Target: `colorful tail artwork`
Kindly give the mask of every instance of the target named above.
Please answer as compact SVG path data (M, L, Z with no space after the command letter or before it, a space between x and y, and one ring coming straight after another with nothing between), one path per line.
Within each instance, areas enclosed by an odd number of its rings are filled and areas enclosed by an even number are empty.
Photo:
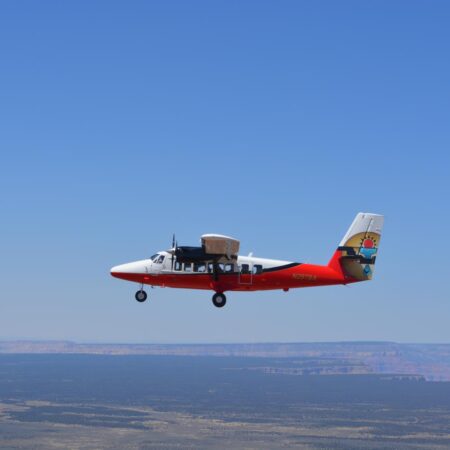
M337 251L341 267L345 275L360 281L368 280L372 279L376 257L380 241L384 218L382 215L367 213L358 213L349 229L340 243Z

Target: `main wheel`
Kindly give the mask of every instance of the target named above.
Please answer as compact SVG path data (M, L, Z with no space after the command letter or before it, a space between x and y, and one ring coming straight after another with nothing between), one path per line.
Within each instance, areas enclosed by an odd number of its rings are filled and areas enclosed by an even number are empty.
M144 302L147 298L147 294L144 290L140 289L142 290L138 290L135 295L135 299L139 302Z
M213 305L219 308L225 306L226 302L226 296L222 293L215 293L212 298Z

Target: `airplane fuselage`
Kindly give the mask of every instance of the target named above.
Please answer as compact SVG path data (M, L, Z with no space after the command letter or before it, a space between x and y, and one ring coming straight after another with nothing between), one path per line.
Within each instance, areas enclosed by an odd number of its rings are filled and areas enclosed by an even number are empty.
M176 288L213 290L217 292L234 291L248 291L298 288L302 287L328 285L345 284L355 281L344 276L342 271L336 270L329 266L316 265L247 256L239 256L234 260L217 264L215 268L211 262L205 262L176 264L172 268L171 253L162 251L150 259L141 260L111 268L111 274L115 277L147 285Z

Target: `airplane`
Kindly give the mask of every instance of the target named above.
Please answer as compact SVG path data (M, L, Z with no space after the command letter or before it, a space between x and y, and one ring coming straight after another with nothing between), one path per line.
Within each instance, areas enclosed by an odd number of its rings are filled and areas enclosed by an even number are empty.
M295 288L335 285L345 285L372 279L373 272L384 220L382 215L367 213L358 213L327 265L319 265L255 257L251 254L244 256L238 255L240 243L237 239L219 234L205 234L201 236L201 246L178 246L174 234L171 249L164 251L159 251L148 259L127 263L113 267L110 272L113 277L138 283L142 286L135 294L135 299L139 302L144 302L148 297L143 285L177 288L211 290L215 292L211 300L216 307L221 308L226 304L226 291L288 290Z

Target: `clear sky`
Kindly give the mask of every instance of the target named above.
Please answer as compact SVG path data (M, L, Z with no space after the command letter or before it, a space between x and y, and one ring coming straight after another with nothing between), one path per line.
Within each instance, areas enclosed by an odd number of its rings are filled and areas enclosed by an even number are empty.
M390 340L416 342L450 342L449 244L450 205L450 4L446 1L153 1L107 1L3 1L0 8L0 338L65 339L112 342L241 342L357 340ZM142 305L133 300L136 285L110 277L110 266L142 258L169 247L175 231L180 244L196 245L202 233L222 233L240 238L242 254L325 264L358 211L381 213L387 217L373 282L357 285L250 294L228 293L228 305L220 311L211 304L211 292L149 288L150 299Z

